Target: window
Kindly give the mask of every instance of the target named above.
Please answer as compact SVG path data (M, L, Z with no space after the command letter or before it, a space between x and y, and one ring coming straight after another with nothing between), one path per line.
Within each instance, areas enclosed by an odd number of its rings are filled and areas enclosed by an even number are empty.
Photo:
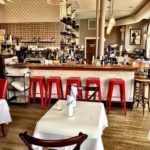
M147 40L146 53L147 58L150 58L150 22L148 26Z

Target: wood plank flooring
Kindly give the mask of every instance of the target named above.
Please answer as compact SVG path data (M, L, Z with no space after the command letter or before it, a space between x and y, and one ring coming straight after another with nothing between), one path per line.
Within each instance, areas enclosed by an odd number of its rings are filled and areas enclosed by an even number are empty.
M127 116L124 115L122 110L119 108L111 108L111 112L108 116L109 126L108 128L104 130L103 139L105 150L150 150L150 141L147 140L147 136L148 132L150 129L150 112L146 111L144 117L142 114L142 109L140 108L134 108L133 111L128 110L127 112ZM19 133L24 131L28 131L28 133L33 134L34 129L37 121L41 118L50 107L50 106L45 110L40 109L40 104L32 104L30 109L26 109L25 107L21 106L17 106L11 105L10 108L12 118L13 122L8 125L8 132L6 137L2 137L1 131L0 134L0 150L25 150L27 149L23 142L20 139L18 135Z

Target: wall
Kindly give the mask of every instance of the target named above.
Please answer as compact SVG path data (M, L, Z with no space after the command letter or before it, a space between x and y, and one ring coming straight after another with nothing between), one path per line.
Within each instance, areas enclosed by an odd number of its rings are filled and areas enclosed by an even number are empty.
M110 35L105 34L107 35L105 35L106 40L105 43L105 47L106 47L110 44L119 44L120 46L121 42L121 35L120 28L122 27L113 27L112 31L111 31Z
M65 7L56 5L53 5L47 4L46 0L14 0L10 3L7 2L5 5L0 5L0 29L4 29L6 30L6 34L13 35L13 36L21 38L25 40L30 40L34 37L38 39L39 37L42 39L48 40L53 37L55 38L56 42L53 46L60 46L60 31L62 27L59 21L61 16L64 15L65 11ZM53 45L51 44L46 44L49 45Z
M131 24L126 26L125 39L125 49L130 50L134 50L136 48L140 48L145 49L146 40L144 39L143 34L146 33L147 27L147 22L148 21L144 20L140 22L135 24ZM130 45L130 28L135 29L141 29L142 30L141 39L141 44L139 45Z
M96 30L88 30L88 19L83 19L81 20L80 21L80 38L79 40L81 45L84 45L85 43L85 37L95 37L96 33ZM110 44L117 44L115 43L121 44L121 36L120 27L114 27L110 35L105 35L106 40L105 43L105 47L106 47Z
M6 3L6 5L0 5L0 22L5 23L13 23L30 22L55 22L59 21L60 17L60 7L57 5L51 5L47 4L46 0L14 0L10 3Z
M15 36L13 37L18 37L23 39L24 40L31 40L35 37L37 40L40 36L40 39L49 40L53 37L55 38L56 42L53 46L59 46L60 44L60 31L62 27L62 24L58 22L47 22L37 23L33 23L29 22L31 23L1 23L0 25L0 29L4 29L6 30L6 34L11 35ZM51 44L46 44L49 45L53 45Z
M88 30L88 20L87 19L83 19L81 20L80 21L80 31L79 29L80 33L79 31L80 36L79 41L80 44L83 45L85 44L85 37L95 37L96 33L96 31L94 30Z

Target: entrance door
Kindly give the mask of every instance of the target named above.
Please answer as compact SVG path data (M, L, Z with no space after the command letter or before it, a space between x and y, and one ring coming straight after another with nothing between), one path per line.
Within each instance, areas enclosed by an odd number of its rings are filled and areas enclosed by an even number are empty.
M96 43L96 39L87 39L86 42L86 55L87 63L90 64L92 63L92 57L95 56Z

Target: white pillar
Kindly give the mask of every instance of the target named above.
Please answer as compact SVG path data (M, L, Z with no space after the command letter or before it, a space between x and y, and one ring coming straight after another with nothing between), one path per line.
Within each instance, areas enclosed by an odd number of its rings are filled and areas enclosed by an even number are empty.
M99 29L99 20L100 16L99 11L100 4L100 0L96 0L96 46L95 53L95 57L97 57L98 53L98 49L99 41L98 43Z
M104 45L105 31L105 1L107 0L101 0L100 5L100 17L99 32L99 55L103 56L104 54Z

